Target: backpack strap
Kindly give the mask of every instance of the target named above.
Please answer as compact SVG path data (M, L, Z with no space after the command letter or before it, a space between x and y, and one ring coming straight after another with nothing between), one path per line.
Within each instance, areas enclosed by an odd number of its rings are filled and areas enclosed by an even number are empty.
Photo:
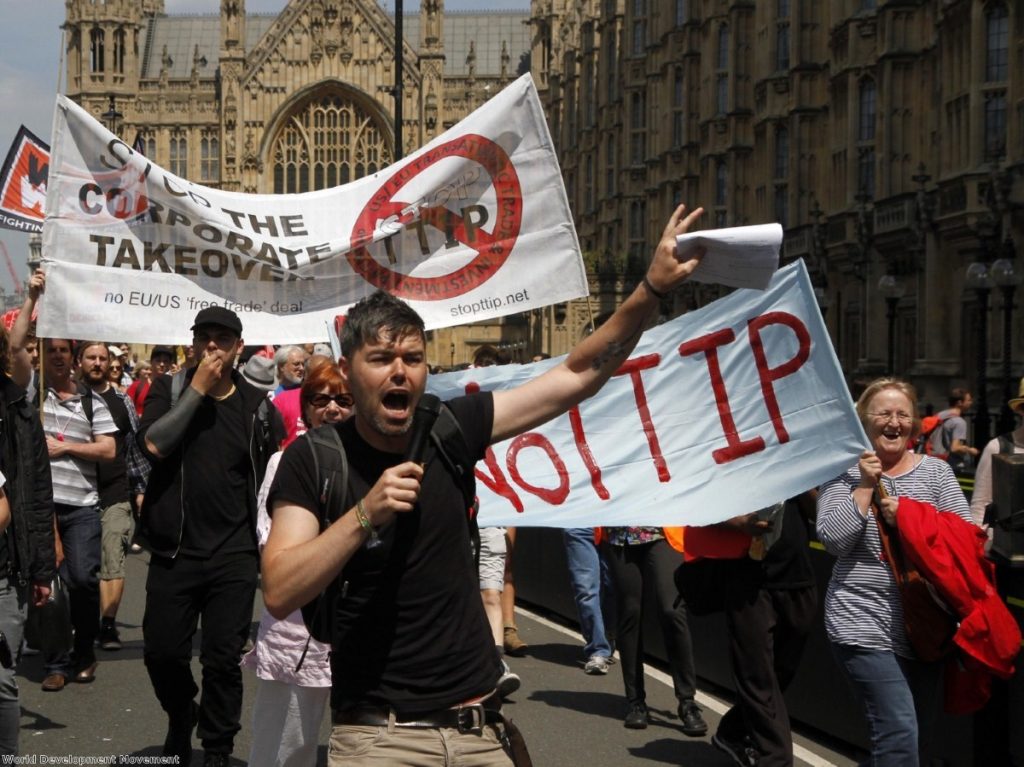
M476 499L476 481L474 471L475 462L471 460L467 441L460 425L449 407L442 403L438 417L431 431L430 437L440 458L458 482L468 509L474 507Z
M94 407L92 390L82 387L80 390L82 409L91 426L93 422L93 409Z
M479 504L476 494L476 479L474 471L475 462L471 458L469 448L463 430L448 405L443 403L430 435L439 456L449 471L456 479L462 492L466 510L467 525L475 562L478 569L481 544L477 515Z
M303 437L310 443L318 489L318 510L321 532L328 527L330 523L339 518L345 509L344 505L348 495L348 462L344 447L335 427L331 425L325 425L304 433Z
M303 436L310 444L318 490L317 513L321 533L344 512L348 493L348 462L344 447L334 425L324 425L315 429L305 432ZM311 637L326 643L332 643L334 608L336 600L343 590L340 586L340 573L323 591L301 608L303 621ZM296 672L301 668L309 646L308 640L296 667Z

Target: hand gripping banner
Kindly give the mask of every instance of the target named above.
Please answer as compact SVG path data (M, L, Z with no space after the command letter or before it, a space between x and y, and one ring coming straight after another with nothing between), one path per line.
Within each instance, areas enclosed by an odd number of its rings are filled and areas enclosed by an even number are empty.
M855 464L867 442L826 330L802 260L778 271L766 291L743 289L646 332L630 358L596 395L540 428L493 446L476 469L481 525L571 527L614 525L706 525L759 509L819 485ZM529 365L490 367L430 377L427 388L445 399L469 391L511 388L561 362L555 359Z
M531 77L525 74L464 120L404 160L341 187L295 195L253 195L227 192L194 184L152 164L65 97L58 97L43 237L48 286L40 307L39 333L44 336L99 337L153 343L187 341L192 318L204 305L221 304L240 314L247 343L287 343L322 339L325 326L348 306L379 287L405 299L435 328L494 318L587 295L586 276L555 153Z

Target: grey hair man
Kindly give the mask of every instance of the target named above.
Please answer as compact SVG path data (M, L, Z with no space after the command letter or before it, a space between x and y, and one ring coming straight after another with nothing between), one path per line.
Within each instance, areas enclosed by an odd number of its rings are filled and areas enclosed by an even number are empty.
M283 346L275 352L274 360L277 370L278 385L275 394L279 394L283 391L300 387L305 375L305 365L309 355L301 346Z

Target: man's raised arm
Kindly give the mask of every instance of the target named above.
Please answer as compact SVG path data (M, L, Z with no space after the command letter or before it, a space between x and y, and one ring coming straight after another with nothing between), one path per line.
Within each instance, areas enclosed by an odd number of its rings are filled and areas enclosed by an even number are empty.
M683 282L695 269L703 256L703 250L695 250L679 256L676 252L676 236L686 232L704 211L701 207L687 214L685 206L680 205L673 213L655 250L654 257L642 282L611 317L592 334L577 344L561 365L514 389L494 392L494 416L491 442L499 442L533 428L561 414L599 390L627 358L638 342L648 317L657 306L659 300Z

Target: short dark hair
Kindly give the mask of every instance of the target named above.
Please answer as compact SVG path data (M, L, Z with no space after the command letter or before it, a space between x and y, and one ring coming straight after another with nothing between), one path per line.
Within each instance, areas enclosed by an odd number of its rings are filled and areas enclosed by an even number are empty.
M377 290L372 294L362 299L350 308L340 334L340 340L343 356L350 358L356 350L367 343L377 341L383 331L394 337L399 337L414 334L425 340L425 327L422 319L415 310L403 301L381 290Z
M954 406L965 399L966 397L970 395L970 391L963 387L956 387L952 389L951 388L948 399L948 403L950 406Z

